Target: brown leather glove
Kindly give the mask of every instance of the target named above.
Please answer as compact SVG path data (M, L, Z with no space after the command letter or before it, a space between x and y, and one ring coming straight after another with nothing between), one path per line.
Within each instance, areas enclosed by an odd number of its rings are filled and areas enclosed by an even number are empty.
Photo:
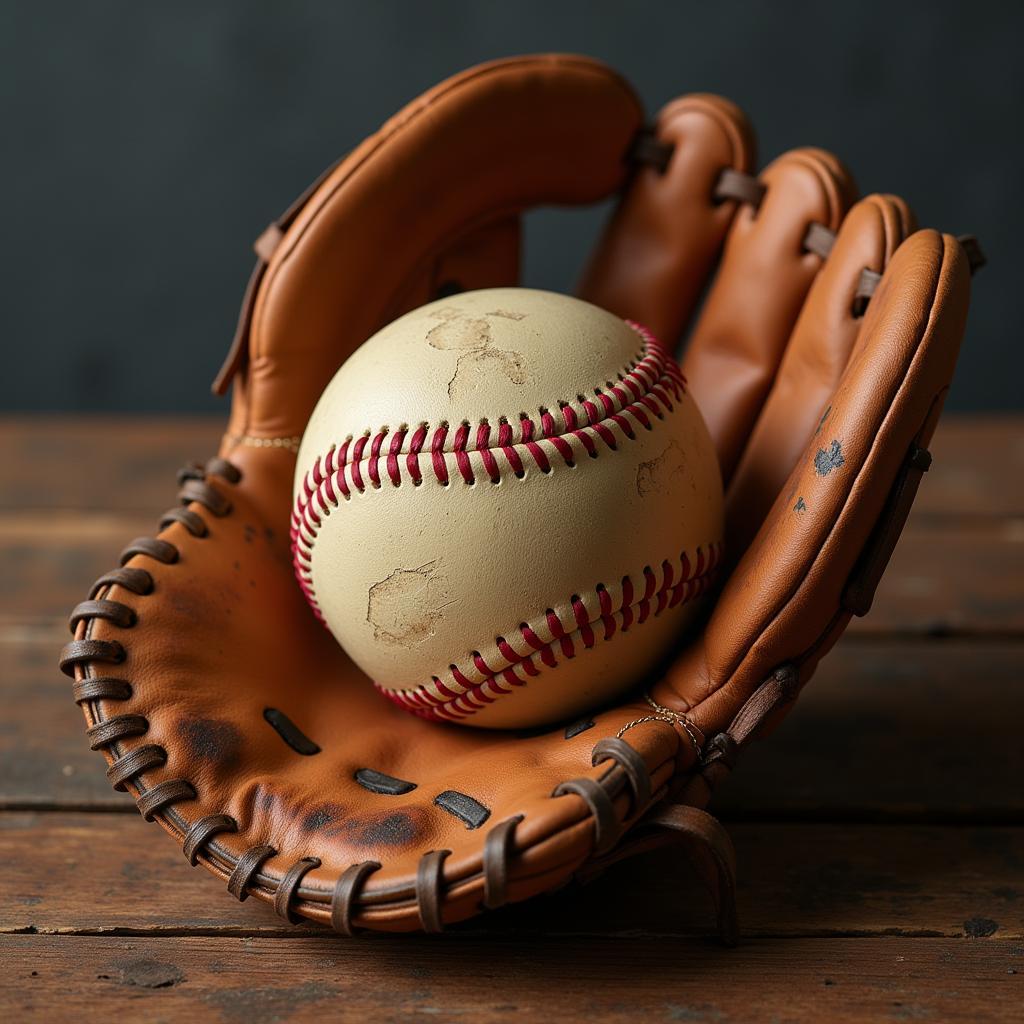
M182 473L180 504L164 515L158 537L134 540L71 615L74 638L61 657L110 780L241 899L253 893L287 918L308 917L340 929L429 930L556 887L669 833L680 836L713 886L725 936L734 936L731 847L720 827L701 809L747 739L778 722L853 614L865 614L930 457L926 449L952 375L968 306L970 259L957 239L915 227L904 201L876 194L853 204L853 184L835 157L814 148L788 152L757 175L747 121L732 104L711 95L688 96L668 104L648 131L631 87L600 63L565 55L492 62L452 78L408 106L334 168L262 236L235 343L215 389L234 384L231 418L219 457ZM323 387L354 347L396 316L449 291L518 283L520 214L536 204L592 204L618 192L620 202L581 281L580 295L673 341L690 330L683 368L717 445L728 493L727 572L705 627L644 690L622 704L540 733L492 733L424 722L391 706L355 668L309 610L292 575L288 548L291 484L299 436Z

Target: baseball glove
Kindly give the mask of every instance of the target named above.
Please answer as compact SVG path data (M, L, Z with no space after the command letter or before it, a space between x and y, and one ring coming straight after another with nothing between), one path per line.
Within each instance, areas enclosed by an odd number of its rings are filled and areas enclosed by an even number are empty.
M751 133L740 110L715 95L689 95L667 104L649 129L630 85L600 63L573 56L533 56L488 63L451 78L414 101L326 174L261 236L234 343L214 390L234 389L230 419L218 457L181 471L178 504L163 516L156 537L133 540L70 617L73 638L60 658L110 781L240 899L255 894L288 920L312 919L340 930L429 931L560 886L668 837L678 841L712 889L724 938L736 935L732 849L724 830L703 808L747 741L777 724L852 616L866 613L930 458L927 447L948 389L964 327L976 248L932 230L916 231L908 205L889 194L856 199L850 176L836 158L816 148L787 152L756 175ZM386 703L314 617L293 577L289 534L295 451L315 401L338 367L363 340L407 310L453 291L518 284L521 214L537 204L590 204L618 195L618 204L580 281L580 296L647 327L669 345L688 335L682 369L716 445L727 490L727 529L718 587L701 628L645 686L622 703L543 731L495 732L425 721ZM559 650L615 640L571 621ZM382 467L367 485L391 486Z

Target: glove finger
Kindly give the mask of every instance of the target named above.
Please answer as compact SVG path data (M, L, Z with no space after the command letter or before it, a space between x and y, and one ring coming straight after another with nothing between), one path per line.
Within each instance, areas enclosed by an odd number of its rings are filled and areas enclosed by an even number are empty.
M675 345L690 318L739 204L735 200L715 201L714 191L723 167L746 173L755 159L752 132L743 113L727 100L711 95L684 96L665 106L659 114L654 131L654 152L667 161L662 167L640 166L605 230L579 285L578 295L625 318L641 322L668 345Z
M750 542L814 432L848 362L863 314L857 291L884 271L897 248L913 229L913 217L907 205L895 196L870 195L854 206L844 220L830 254L811 287L769 393L730 484L727 496L727 549L735 562Z
M692 708L690 718L709 736L726 727L762 681L789 677L793 696L844 629L851 615L866 613L873 590L902 526L928 458L919 450L928 444L951 378L964 327L969 296L969 266L963 249L953 237L921 230L909 238L894 255L870 303L849 362L818 433L806 447L754 541L727 582L701 639L685 652L651 694L661 704L677 710ZM768 707L744 718L742 733L749 732L751 721L773 710Z
M457 270L471 286L515 284L518 232L509 229L510 214L539 203L590 204L620 188L627 168L624 156L642 121L641 106L626 82L602 64L582 58L543 56L496 61L456 76L414 101L330 172L299 210L290 212L286 230L270 229L259 246L261 255L224 380L248 358L249 374L236 394L229 434L256 442L299 436L323 387L350 352L385 323L428 297L430 284Z
M719 454L724 482L728 483L765 398L810 285L824 261L822 242L838 229L855 191L849 174L833 156L818 149L798 149L779 157L759 177L765 191L758 207L746 203L737 214L728 235L721 264L685 353L683 367L692 393L705 418Z

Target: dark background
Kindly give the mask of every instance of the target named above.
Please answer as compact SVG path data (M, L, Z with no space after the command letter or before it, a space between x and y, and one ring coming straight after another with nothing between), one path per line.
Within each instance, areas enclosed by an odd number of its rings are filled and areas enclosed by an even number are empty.
M850 165L862 190L904 194L924 225L980 236L991 263L976 279L968 335L949 407L964 410L1024 407L1020 295L1024 282L1021 214L1024 5L1016 3L726 3L486 2L90 3L4 0L0 12L3 149L2 339L6 357L0 375L0 410L181 411L219 408L207 389L227 347L252 257L248 244L320 171L418 93L455 71L484 59L532 51L576 51L604 59L630 78L651 111L685 91L718 91L742 105L758 130L762 164L789 147L811 143L833 150ZM540 211L528 220L525 283L568 291L604 211Z

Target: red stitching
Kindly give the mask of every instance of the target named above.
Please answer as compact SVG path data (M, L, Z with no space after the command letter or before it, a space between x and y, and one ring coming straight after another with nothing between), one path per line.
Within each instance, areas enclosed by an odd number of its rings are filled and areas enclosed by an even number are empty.
M497 431L484 419L474 428L466 421L452 429L446 421L433 427L421 422L413 432L404 424L392 433L388 427L347 439L317 457L304 477L291 516L290 535L294 569L302 591L317 617L323 621L311 577L312 550L324 517L357 492L402 484L404 478L419 486L423 483L422 452L429 450L429 470L443 487L453 483L446 455L454 456L456 479L468 485L502 482L502 468L495 454L500 451L517 479L526 475L525 455L544 474L552 472L551 458L560 458L567 467L575 466L575 451L567 437L575 438L589 458L599 458L602 447L615 452L621 439L611 427L615 425L628 440L636 439L635 427L652 430L651 416L661 419L685 393L686 380L674 358L646 328L632 321L626 321L643 340L643 351L616 380L594 389L593 398L578 396L578 407L560 401L556 411L541 407L536 418L520 413L517 430L504 416L499 419ZM647 612L642 602L637 612L646 618Z
M624 632L702 594L714 579L721 557L721 545L713 542L706 551L698 547L694 563L684 551L679 558L681 575L667 559L661 563L661 579L649 565L643 569L644 587L638 599L630 576L622 578L622 606L615 611L607 588L599 583L594 589L599 611L592 620L579 593L572 595L569 602L572 626L568 629L554 610L549 608L539 617L552 637L546 643L526 621L517 628L528 653L518 653L504 636L494 638L500 654L507 664L494 668L475 650L463 667L449 665L450 680L433 674L429 683L402 690L390 690L375 682L377 689L397 706L420 717L436 721L457 721L465 718L542 673L536 662L552 670L558 667L560 657L571 661L581 649L590 649L600 642L607 642L619 631ZM604 627L601 635L593 628L598 625ZM480 678L475 682L469 677L474 673Z

